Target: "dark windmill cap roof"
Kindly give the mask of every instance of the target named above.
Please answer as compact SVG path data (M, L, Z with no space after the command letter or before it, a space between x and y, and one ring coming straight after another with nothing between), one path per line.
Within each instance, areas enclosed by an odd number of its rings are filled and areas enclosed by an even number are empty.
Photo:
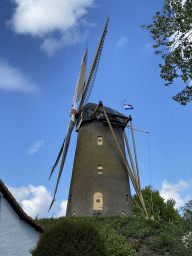
M104 106L106 112L110 121L113 122L123 124L126 126L126 122L128 119L128 117L111 108L107 107ZM83 105L82 114L82 122L84 122L92 120L91 116L93 112L97 106L99 104L89 103L84 106ZM96 115L98 120L106 120L105 115L104 115L102 107L100 106Z

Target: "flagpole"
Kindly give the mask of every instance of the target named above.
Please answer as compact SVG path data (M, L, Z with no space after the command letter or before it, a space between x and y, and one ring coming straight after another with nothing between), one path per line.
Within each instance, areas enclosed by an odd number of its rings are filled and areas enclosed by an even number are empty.
M123 108L123 103L127 100L124 100L119 103L122 103L122 113L124 113Z

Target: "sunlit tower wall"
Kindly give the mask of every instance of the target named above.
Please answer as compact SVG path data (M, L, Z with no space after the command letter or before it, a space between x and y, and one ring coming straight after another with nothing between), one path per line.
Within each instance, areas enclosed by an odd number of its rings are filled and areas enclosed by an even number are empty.
M97 105L92 103L89 103L83 107L82 113L79 117L77 124L78 137L71 180L67 206L66 217L73 216L88 216L90 217L96 215L104 216L115 215L124 215L133 216L133 211L129 179L128 173L115 141L101 107L99 109L95 118L91 118L91 114L92 114ZM126 125L125 121L129 118L110 108L105 107L108 116L119 144L124 155L126 158L124 144L123 131Z

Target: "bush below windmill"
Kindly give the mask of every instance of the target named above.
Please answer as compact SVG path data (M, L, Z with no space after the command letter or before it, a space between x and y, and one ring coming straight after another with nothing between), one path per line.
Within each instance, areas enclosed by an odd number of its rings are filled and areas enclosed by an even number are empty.
M133 217L127 216L121 217L120 215L116 216L111 216L103 217L99 216L89 217L61 217L57 219L52 218L35 220L48 229L50 230L49 234L50 241L58 238L56 227L59 227L58 223L65 223L69 220L72 224L68 228L72 233L70 243L76 246L77 254L67 254L59 254L61 246L57 248L53 255L56 256L61 255L63 256L68 255L80 255L78 252L81 246L81 240L86 240L91 249L91 253L87 252L82 254L87 256L91 255L114 256L127 256L146 255L155 256L166 255L172 256L176 255L183 256L192 256L192 244L188 242L187 246L182 240L191 230L190 222L183 220L180 227L177 226L170 222L162 220L156 220L146 219L142 216L137 216ZM95 242L94 238L102 247L104 242L104 251L106 248L106 253L94 251ZM53 254L36 254L34 252L33 256L42 256L51 255ZM100 233L95 233L92 229L94 226ZM61 242L65 242L65 234L64 234ZM52 243L47 239L46 246ZM55 233L55 238L52 236L51 232ZM41 238L43 242L43 236L47 233L45 232ZM39 241L39 248L41 247L41 243ZM91 227L87 224L91 222ZM82 238L81 234L85 234ZM35 248L37 252L39 249Z
M131 245L126 244L126 240L122 236L118 236L113 230L106 226L102 226L101 224L83 220L81 219L74 219L67 218L65 219L61 219L54 225L50 226L48 230L41 236L35 248L29 252L34 256L48 256L52 255L57 256L57 255L68 256L79 256L84 255L89 256L115 256L119 255L126 256L136 256L138 255L135 250Z

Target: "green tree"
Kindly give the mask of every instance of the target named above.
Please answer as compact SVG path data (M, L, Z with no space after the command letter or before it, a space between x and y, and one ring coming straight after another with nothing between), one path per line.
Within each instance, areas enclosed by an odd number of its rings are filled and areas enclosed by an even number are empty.
M185 204L185 206L180 208L180 210L184 211L183 212L182 221L182 226L185 232L187 231L191 231L192 233L192 200L189 201L189 202Z
M183 217L188 221L192 222L192 200L189 201L189 202L185 204L185 206L180 208L182 211L183 209Z
M164 212L163 210L162 218L167 221L173 221L174 224L180 226L182 219L182 218L178 212L178 210L176 209L174 209L174 207L176 203L177 202L173 199L168 199L165 203Z
M160 46L166 46L166 48L169 52L168 54L163 54L162 52L165 48L159 51L155 51L155 55L156 54L162 54L163 59L165 59L165 65L159 64L161 71L160 76L168 82L164 86L168 86L173 83L173 79L179 77L179 76L175 71L180 70L182 74L180 76L185 84L188 81L186 88L171 99L180 102L181 105L185 105L192 100L192 87L188 85L192 78L192 41L190 41L190 37L192 34L191 28L192 28L192 0L185 0L184 5L182 0L165 0L165 4L163 7L163 13L161 16L159 10L153 18L154 19L153 24L147 26L145 25L141 25L142 28L150 29L151 36L153 40L155 40L157 44L152 46L152 48L157 48ZM174 38L170 41L167 41L168 37L170 39L171 35Z
M178 226L180 226L181 225L182 217L179 215L178 210L175 210L174 207L176 203L174 199L170 199L165 202L165 199L161 197L158 190L152 190L152 186L146 186L144 190L143 188L141 191L149 217L150 219L153 215L155 220L164 219L162 220L174 222L173 223ZM140 211L138 207L133 203L133 209L134 215L139 215ZM133 198L141 207L141 204L137 195L136 193L133 197Z

